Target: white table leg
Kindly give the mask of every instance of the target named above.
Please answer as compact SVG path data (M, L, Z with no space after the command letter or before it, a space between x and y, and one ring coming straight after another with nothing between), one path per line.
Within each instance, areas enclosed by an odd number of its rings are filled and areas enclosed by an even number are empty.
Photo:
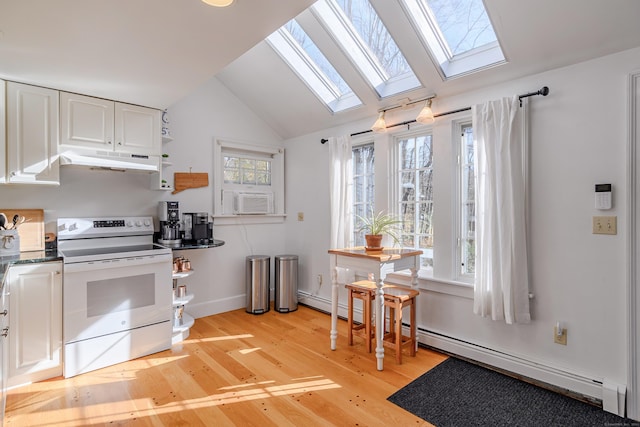
M418 281L418 272L420 260L419 256L414 258L415 266L410 269L411 275L411 285L413 289L417 289ZM418 298L416 298L415 305L416 303L415 312L419 313L417 303L418 305ZM415 350L417 353L418 347L418 341L416 336L415 345ZM410 327L415 328L414 322L411 322Z
M383 279L380 277L376 282L376 296L375 300L376 334L376 348L377 370L382 371L383 369L384 349L383 345L384 327L385 322L384 315L385 312L384 307Z
M339 285L337 280L336 263L335 257L331 257L331 274L332 282L331 305L331 319L330 342L330 346L331 350L336 350L338 333L337 329L338 309L339 289Z

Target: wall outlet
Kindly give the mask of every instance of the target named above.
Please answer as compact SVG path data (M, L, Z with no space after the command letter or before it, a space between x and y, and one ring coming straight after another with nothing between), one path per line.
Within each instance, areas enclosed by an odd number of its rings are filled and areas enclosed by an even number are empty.
M561 333L559 336L557 326L554 326L554 343L563 345L567 345L567 330L566 328L562 328Z
M323 278L322 274L318 274L317 277L318 284L320 287L323 283Z
M297 217L299 222L300 221L304 221L304 212L298 212Z
M617 216L593 216L593 228L592 233L596 234L617 235Z

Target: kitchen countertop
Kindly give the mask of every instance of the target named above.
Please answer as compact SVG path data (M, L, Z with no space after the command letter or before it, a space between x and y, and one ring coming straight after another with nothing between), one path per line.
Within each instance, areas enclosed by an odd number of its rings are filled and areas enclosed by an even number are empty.
M225 241L221 240L214 239L212 243L206 244L182 244L179 246L170 247L172 246L166 246L175 251L178 250L204 249L208 248L212 248L221 246L225 244Z
M3 283L4 281L5 275L8 269L11 265L37 263L56 261L60 261L63 259L61 254L59 254L57 249L49 249L47 250L22 252L18 254L10 256L0 256L0 276Z

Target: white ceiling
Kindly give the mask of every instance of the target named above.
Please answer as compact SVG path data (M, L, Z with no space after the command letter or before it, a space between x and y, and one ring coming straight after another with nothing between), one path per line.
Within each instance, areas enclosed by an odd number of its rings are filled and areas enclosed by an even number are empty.
M381 101L351 66L346 58L308 11L299 16L300 22L364 103L364 107L333 115L306 87L262 39L312 4L313 0L237 0L231 7L223 9L206 6L199 0L131 0L123 1L71 0L0 0L0 78L24 82L164 109L190 93L214 75L285 139L373 116L379 108L395 104L401 97L414 99L434 93L441 97L571 64L627 49L640 46L640 0L535 0L484 0L508 61L505 65L444 82L403 14L398 0L371 0L425 88Z
M238 0L228 8L211 7L197 0L0 0L0 78L18 81L159 108L165 108L190 93L227 65L310 5L315 0Z

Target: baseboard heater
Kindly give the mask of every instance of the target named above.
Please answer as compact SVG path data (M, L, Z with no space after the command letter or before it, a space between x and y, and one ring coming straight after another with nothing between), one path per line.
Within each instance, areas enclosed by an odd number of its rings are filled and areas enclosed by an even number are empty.
M568 395L572 397L601 407L605 410L621 416L625 415L626 397L626 386L601 379L590 378L517 356L469 342L418 326L417 330L419 345L447 354L456 356L549 389ZM331 306L330 300L302 291L298 291L299 302L317 310L330 314ZM346 318L346 306L339 304L338 309L340 318ZM408 331L408 324L403 324L404 328ZM356 311L356 317L362 315Z

